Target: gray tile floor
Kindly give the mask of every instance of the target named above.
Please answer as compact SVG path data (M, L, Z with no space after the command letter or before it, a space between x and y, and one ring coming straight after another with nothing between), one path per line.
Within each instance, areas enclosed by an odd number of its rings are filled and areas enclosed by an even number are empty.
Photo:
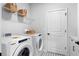
M42 51L40 54L40 56L66 56L61 54L60 54L48 51L46 52Z

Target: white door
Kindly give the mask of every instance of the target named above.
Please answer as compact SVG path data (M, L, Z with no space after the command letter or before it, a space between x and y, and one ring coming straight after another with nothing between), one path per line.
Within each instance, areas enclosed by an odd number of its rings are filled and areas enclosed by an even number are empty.
M59 53L63 54L67 54L67 9L63 9L59 10L53 10L55 11L52 10L47 12L47 22L46 20L47 24L47 28L48 26L47 31L47 36L48 34L47 39L48 37L47 42L47 50L50 51Z

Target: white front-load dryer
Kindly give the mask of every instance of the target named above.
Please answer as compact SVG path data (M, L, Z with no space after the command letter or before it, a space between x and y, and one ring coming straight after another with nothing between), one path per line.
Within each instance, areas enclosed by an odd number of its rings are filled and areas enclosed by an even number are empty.
M21 36L15 37L16 36L12 37L6 37L2 39L6 42L3 42L2 45L2 56L33 56L33 49L32 42L32 38L28 36Z
M35 55L34 53L35 57L37 54L37 56L41 54L39 53L43 51L43 43L42 34L38 34L40 35L33 36L33 43L34 51Z

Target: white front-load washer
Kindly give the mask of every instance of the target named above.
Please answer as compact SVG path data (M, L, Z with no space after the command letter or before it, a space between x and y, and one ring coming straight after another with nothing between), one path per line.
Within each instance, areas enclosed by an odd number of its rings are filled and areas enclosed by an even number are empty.
M2 44L2 56L33 56L33 52L32 39L30 36L24 36L20 35L18 36L14 35L16 36L4 37L2 41L2 42L1 46Z

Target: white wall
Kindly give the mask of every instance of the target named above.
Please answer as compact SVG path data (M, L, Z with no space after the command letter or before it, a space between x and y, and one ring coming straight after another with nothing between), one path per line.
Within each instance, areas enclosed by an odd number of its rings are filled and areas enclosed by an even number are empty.
M48 4L50 3L46 4L48 3L44 4L40 3L38 4L39 3L35 4L30 4L31 10L31 18L34 19L34 20L31 25L37 32L41 32L45 34L47 33L45 32L47 28L46 27L45 21L46 15L47 10L51 10L64 8L68 8L68 34L73 36L77 36L77 4L76 3L72 4L74 3L64 3L66 4L62 3L57 4L59 3L55 4L57 3L52 3ZM45 45L46 47L47 42ZM51 25L52 25L52 24L51 23ZM44 38L44 40L45 40L45 39Z
M77 24L78 26L77 25L78 33L78 41L79 39L79 2L77 5Z
M77 20L78 30L78 40L79 38L79 2L77 5L77 19L78 21Z
M3 8L2 11L2 34L5 34L6 32L19 33L23 33L23 31L26 26L26 24L23 24L24 20L28 20L27 19L29 16L29 12L26 18L25 16L24 18L23 18L17 15L17 11L16 13L12 13L6 12ZM23 8L29 10L30 9L28 4L20 4L22 3L18 4L20 3L17 4L18 8ZM3 6L5 4L2 4L2 8Z
M2 25L0 33L2 36L6 33L10 33L17 34L15 33L22 34L24 33L24 29L28 27L29 22L26 20L29 18L30 14L30 9L29 4L25 3L17 3L18 8L23 8L28 10L28 12L27 16L23 18L17 15L17 11L16 13L12 13L6 12L3 8L4 4L2 2L0 5L0 17L1 15L0 20L3 22L0 22L1 23L2 23L1 27ZM1 51L1 50L0 49L0 51Z
M1 52L1 13L0 13L0 52ZM1 6L0 6L0 12L1 12ZM1 5L1 4L0 4Z

